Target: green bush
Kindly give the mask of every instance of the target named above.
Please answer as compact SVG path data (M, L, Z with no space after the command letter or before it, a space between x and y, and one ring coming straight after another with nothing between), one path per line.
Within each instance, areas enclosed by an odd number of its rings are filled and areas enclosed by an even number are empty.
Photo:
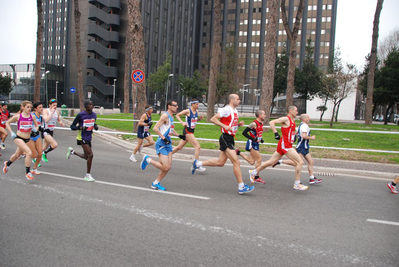
M7 109L8 109L10 113L15 113L19 112L21 105L22 104L10 103L8 104L7 105Z

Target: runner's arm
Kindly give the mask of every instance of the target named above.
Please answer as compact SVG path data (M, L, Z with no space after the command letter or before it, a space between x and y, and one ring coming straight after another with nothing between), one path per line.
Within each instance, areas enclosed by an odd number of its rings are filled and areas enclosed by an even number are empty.
M165 112L160 118L156 124L153 129L155 133L161 137L161 139L164 139L165 138L161 133L159 129L159 128L162 124L166 123L166 122L168 118L168 116Z
M58 122L62 127L65 127L65 124L62 122L60 114L57 110L54 112L57 112Z
M178 120L183 126L184 127L186 127L187 126L185 121L184 123L183 120L179 117L183 115L186 116L189 114L189 109L187 109L180 112L181 113L176 114L176 117Z
M77 125L80 121L81 117L80 112L75 118L73 122L70 127L71 129L71 130L75 131L77 130L81 130L81 126L79 125L78 127Z
M7 129L10 133L13 132L11 128L10 124L18 121L19 115L20 114L17 114L10 118L6 123L6 127Z

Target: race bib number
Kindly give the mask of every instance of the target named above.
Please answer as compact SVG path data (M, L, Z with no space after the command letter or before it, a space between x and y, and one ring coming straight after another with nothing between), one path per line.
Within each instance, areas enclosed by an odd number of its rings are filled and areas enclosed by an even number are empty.
M234 113L234 119L232 125L232 133L235 135L238 130L238 114L236 113Z
M32 128L32 122L30 121L21 121L20 124L19 131L22 132L31 132Z
M149 132L149 126L144 126L144 130L145 132Z
M170 130L168 135L171 136L172 136L172 134L174 131L174 125L171 125Z
M197 122L197 118L193 118L191 121L191 127L189 128L194 129L196 126Z
M86 131L93 131L94 126L95 122L95 120L93 119L86 119L84 120L83 121L83 127L86 127L87 128Z
M4 120L0 123L3 125L5 125L8 120Z

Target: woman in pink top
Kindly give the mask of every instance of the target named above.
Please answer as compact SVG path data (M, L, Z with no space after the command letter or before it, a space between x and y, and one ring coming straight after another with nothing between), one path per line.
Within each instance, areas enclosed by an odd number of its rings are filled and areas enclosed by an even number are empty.
M25 161L26 173L25 177L29 180L33 180L34 178L30 171L32 152L27 144L30 140L31 132L38 132L38 127L37 122L35 116L31 116L32 103L29 101L23 101L21 104L21 109L19 114L14 115L11 119L7 121L6 126L7 130L9 131L12 138L17 146L16 152L11 156L9 160L4 162L3 172L6 173L9 171L10 166L17 158L23 154L26 154ZM18 129L17 133L13 132L10 124L16 122Z

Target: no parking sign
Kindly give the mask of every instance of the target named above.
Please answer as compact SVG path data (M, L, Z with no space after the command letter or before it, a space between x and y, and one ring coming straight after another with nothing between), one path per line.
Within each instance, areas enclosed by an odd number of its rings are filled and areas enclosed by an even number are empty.
M145 79L145 75L143 71L139 70L134 70L136 71L133 71L131 76L133 81L133 82L138 83L142 83Z

